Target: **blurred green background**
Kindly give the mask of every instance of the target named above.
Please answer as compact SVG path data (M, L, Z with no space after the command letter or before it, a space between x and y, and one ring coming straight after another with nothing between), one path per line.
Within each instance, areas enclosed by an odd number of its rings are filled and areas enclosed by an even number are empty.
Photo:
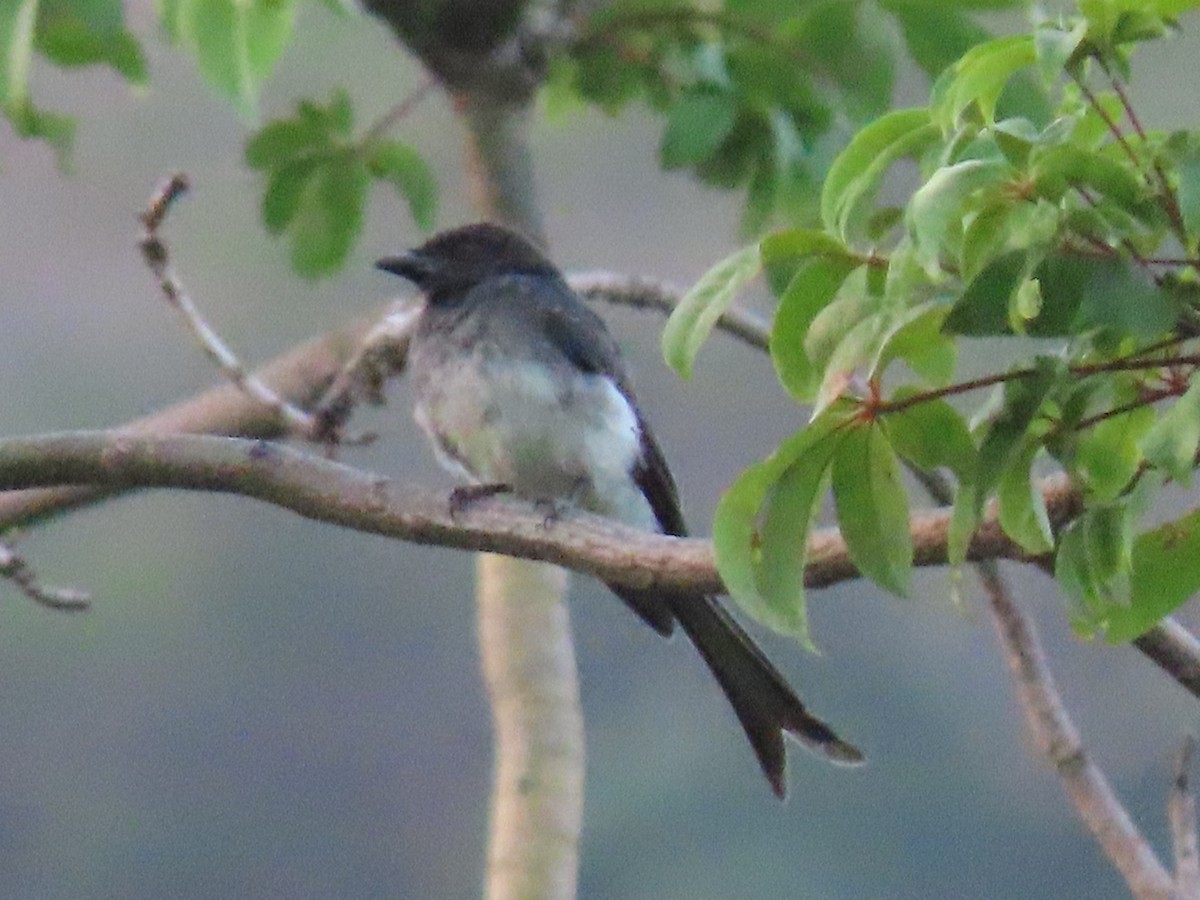
M491 760L490 728L475 651L471 556L336 531L245 500L161 492L123 498L40 529L20 544L46 582L90 587L96 604L86 616L57 616L0 587L0 896L15 898L471 897L479 895ZM572 600L588 736L588 779L581 898L1092 898L1124 895L1124 886L1076 819L1054 775L1034 757L987 619L968 577L965 608L955 608L946 571L923 572L909 601L859 583L817 593L810 602L820 657L757 629L769 653L814 708L869 754L863 770L832 769L793 746L788 803L773 800L726 702L684 641L663 642L594 582L575 579ZM378 191L361 241L345 273L313 286L289 274L286 249L259 226L258 183L242 163L243 124L203 86L190 61L158 40L148 3L128 9L150 56L152 90L133 94L110 72L36 70L39 102L80 116L75 176L62 178L48 149L0 131L0 427L7 435L111 425L193 393L218 379L161 300L135 249L136 217L158 177L181 168L195 185L165 229L183 279L217 328L250 362L381 305L397 285L370 267L375 257L421 241L400 199ZM534 138L540 191L556 258L566 270L599 267L688 283L736 245L740 200L657 171L658 125L648 117L581 114L539 125ZM658 359L658 318L603 309L630 357L644 406L674 467L694 530L703 533L723 487L805 419L777 388L767 359L719 336L701 354L694 383L680 383ZM1168 849L1164 804L1171 755L1198 720L1198 704L1133 650L1082 643L1071 635L1057 590L1044 576L1010 567L1015 591L1043 631L1065 697L1090 748L1160 852ZM336 83L349 87L363 123L392 106L421 76L374 21L337 18L310 3L263 101L266 116L289 114L298 96L326 97ZM1135 103L1152 125L1196 122L1199 45L1194 34L1144 53L1135 65ZM460 131L444 97L429 97L397 132L436 164L444 191L440 227L467 221ZM412 424L403 383L387 408L357 422L385 437L348 460L403 479L448 486Z

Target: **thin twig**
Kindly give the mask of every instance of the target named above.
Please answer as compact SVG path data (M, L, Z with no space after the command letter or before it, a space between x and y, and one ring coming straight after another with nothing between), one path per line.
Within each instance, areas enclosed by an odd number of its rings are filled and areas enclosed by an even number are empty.
M1071 800L1082 820L1126 879L1136 896L1159 897L1154 891L1160 869L1165 874L1145 839L1140 835L1101 772L1087 759L1076 728L1062 701L1034 627L1012 598L1010 588L995 560L983 560L974 565L988 597L990 611L1005 660L1012 672L1026 722L1038 745L1064 783ZM944 506L952 501L953 490L944 476L909 468L936 502ZM1135 884L1149 886L1148 890L1135 889Z
M362 401L380 405L383 401L382 386L386 379L400 374L406 365L408 346L422 309L420 304L401 300L391 306L366 335L357 351L345 364L314 409L318 439L332 438L342 433L345 425L356 404Z
M612 305L654 310L669 315L674 309L683 293L679 287L666 281L644 277L632 277L598 270L573 274L567 278L573 290L588 302L602 301ZM769 350L770 322L748 311L733 308L726 311L719 319L716 327L756 349L764 351Z
M187 177L180 173L164 179L155 190L146 209L140 218L144 228L138 240L144 261L157 279L163 296L171 306L177 310L201 347L222 373L241 390L272 410L287 424L288 430L297 435L310 438L317 433L317 422L310 414L290 403L249 371L201 315L171 265L167 246L158 235L158 231L175 201L189 189Z
M405 97L373 123L364 133L361 144L365 146L379 139L398 123L408 116L428 95L438 83L432 76L427 76Z
M989 608L1009 667L1015 679L1025 717L1040 751L1053 766L1081 818L1125 880L1133 896L1147 900L1164 900L1171 896L1171 878L1114 793L1103 772L1092 763L1063 704L1035 628L1012 599L994 561L977 566L989 601Z
M1190 777L1195 740L1189 735L1185 738L1177 756L1173 786L1169 794L1167 807L1173 842L1175 865L1175 891L1172 900L1200 900L1200 850L1198 846L1195 798L1190 785Z
M29 564L7 542L0 542L0 578L6 579L15 585L25 596L39 605L61 612L79 612L88 609L90 605L90 597L87 592L71 588L54 588L41 584Z

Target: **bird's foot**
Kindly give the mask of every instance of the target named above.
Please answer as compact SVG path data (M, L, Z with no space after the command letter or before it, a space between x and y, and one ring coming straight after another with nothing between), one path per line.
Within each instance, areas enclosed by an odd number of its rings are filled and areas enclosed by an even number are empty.
M505 483L486 483L456 486L451 492L449 500L449 511L451 519L456 520L470 507L481 500L501 494L512 492L512 486Z

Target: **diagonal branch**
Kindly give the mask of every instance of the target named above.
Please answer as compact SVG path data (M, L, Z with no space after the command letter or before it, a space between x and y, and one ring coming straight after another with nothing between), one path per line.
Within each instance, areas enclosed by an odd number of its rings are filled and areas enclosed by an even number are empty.
M1103 772L1092 762L1061 699L1035 628L1014 602L993 560L977 566L989 603L989 609L1007 663L1013 675L1023 711L1041 753L1053 767L1082 820L1125 879L1133 896L1142 900L1167 900L1171 895L1171 879L1113 791Z

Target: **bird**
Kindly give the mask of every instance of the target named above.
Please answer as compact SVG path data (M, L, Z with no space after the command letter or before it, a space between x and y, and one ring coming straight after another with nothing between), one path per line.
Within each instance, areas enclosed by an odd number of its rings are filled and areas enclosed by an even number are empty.
M408 368L414 386L416 422L428 437L440 464L483 493L503 491L533 503L575 507L650 531L681 537L687 533L675 481L663 454L640 409L617 344L601 318L577 296L558 269L532 241L507 227L482 221L437 233L415 249L378 260L376 267L414 283L426 300L409 347ZM608 587L657 633L669 637L677 623L699 653L729 701L776 796L786 797L784 733L833 763L861 764L864 755L807 710L782 674L714 596L680 589L642 589L609 583Z

